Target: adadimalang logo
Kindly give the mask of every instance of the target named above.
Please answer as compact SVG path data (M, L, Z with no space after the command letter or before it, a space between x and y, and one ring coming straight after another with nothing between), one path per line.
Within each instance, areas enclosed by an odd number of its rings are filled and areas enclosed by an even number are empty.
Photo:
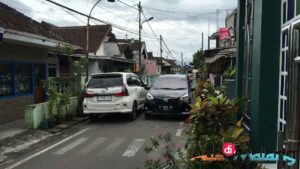
M239 158L245 161L247 158L248 157L250 161L263 162L275 162L279 161L280 156L282 156L283 161L287 162L288 167L289 166L291 166L295 165L296 161L296 159L287 155L284 155L284 153L277 152L269 153L254 153L242 154L238 154L236 153L236 149L234 144L230 142L227 142L226 144L225 142L222 148L222 153L224 154L212 154L209 156L205 155L201 155L196 157L191 158L192 162L193 161L197 159L201 159L203 161L225 161L227 160L224 156L230 157L233 156L233 160L235 161Z

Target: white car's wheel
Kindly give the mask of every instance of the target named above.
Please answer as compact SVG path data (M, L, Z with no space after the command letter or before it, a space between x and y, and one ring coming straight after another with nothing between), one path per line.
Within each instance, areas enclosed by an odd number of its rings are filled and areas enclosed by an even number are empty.
M130 120L136 120L137 116L137 104L135 101L133 104L132 111L130 115Z

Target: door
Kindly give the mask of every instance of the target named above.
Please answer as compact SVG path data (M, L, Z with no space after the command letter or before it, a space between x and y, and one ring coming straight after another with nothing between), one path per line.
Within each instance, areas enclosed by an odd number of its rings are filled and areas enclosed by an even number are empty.
M141 90L139 82L137 77L133 75L132 75L127 79L128 89L130 94L128 94L133 96L132 99L137 101L138 107L140 108L142 103L141 102Z
M34 89L35 99L35 103L41 103L45 101L45 92L43 88L43 82L45 79L45 65L43 64L35 64L34 67Z
M135 76L137 82L139 94L139 97L140 107L143 107L145 102L146 98L147 91L145 89L144 84L140 77L139 76Z

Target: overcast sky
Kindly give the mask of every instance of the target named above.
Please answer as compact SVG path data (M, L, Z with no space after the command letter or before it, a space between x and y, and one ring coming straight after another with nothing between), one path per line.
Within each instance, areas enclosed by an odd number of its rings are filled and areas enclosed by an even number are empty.
M192 60L192 56L197 50L201 48L201 33L204 32L204 49L207 49L207 36L216 31L217 23L217 15L219 27L226 25L224 20L229 11L237 7L237 0L140 0L142 5L144 14L147 18L154 17L154 19L149 22L156 36L162 35L164 40L176 59L179 60L182 51L186 64ZM40 22L45 21L60 26L66 26L85 25L87 21L85 17L78 15L72 13L43 0L0 0L0 2L4 3L14 8L28 16ZM92 16L109 22L131 31L138 33L138 11L117 1L113 3L102 0L94 10ZM52 0L84 13L88 14L96 0ZM147 37L143 36L142 40L146 42L148 52L152 51L156 57L159 55L159 42L155 38L148 24L144 22L142 34L147 35L152 37ZM128 32L113 28L113 32L120 38L138 38L138 35ZM138 0L120 0L132 6L137 7ZM102 24L93 20L92 24ZM164 48L164 57L168 52ZM219 8L219 15L216 14ZM141 17L144 21L144 16Z

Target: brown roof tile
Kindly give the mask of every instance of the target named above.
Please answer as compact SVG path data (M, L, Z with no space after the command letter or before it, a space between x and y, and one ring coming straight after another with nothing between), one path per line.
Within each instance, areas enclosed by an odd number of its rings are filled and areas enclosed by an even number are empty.
M81 47L85 50L86 50L86 31L87 27L85 26L74 26L70 27L52 27L52 31L60 35L63 39L65 41L72 44L77 45ZM89 37L89 52L91 52L96 53L104 39L109 33L111 30L111 25L92 25L94 26L90 26Z
M44 27L38 22L28 17L12 8L7 5L0 2L0 27L4 27L6 29L10 29L22 32L31 33L31 34L40 35L49 38L58 40L62 40L60 36L52 32Z

